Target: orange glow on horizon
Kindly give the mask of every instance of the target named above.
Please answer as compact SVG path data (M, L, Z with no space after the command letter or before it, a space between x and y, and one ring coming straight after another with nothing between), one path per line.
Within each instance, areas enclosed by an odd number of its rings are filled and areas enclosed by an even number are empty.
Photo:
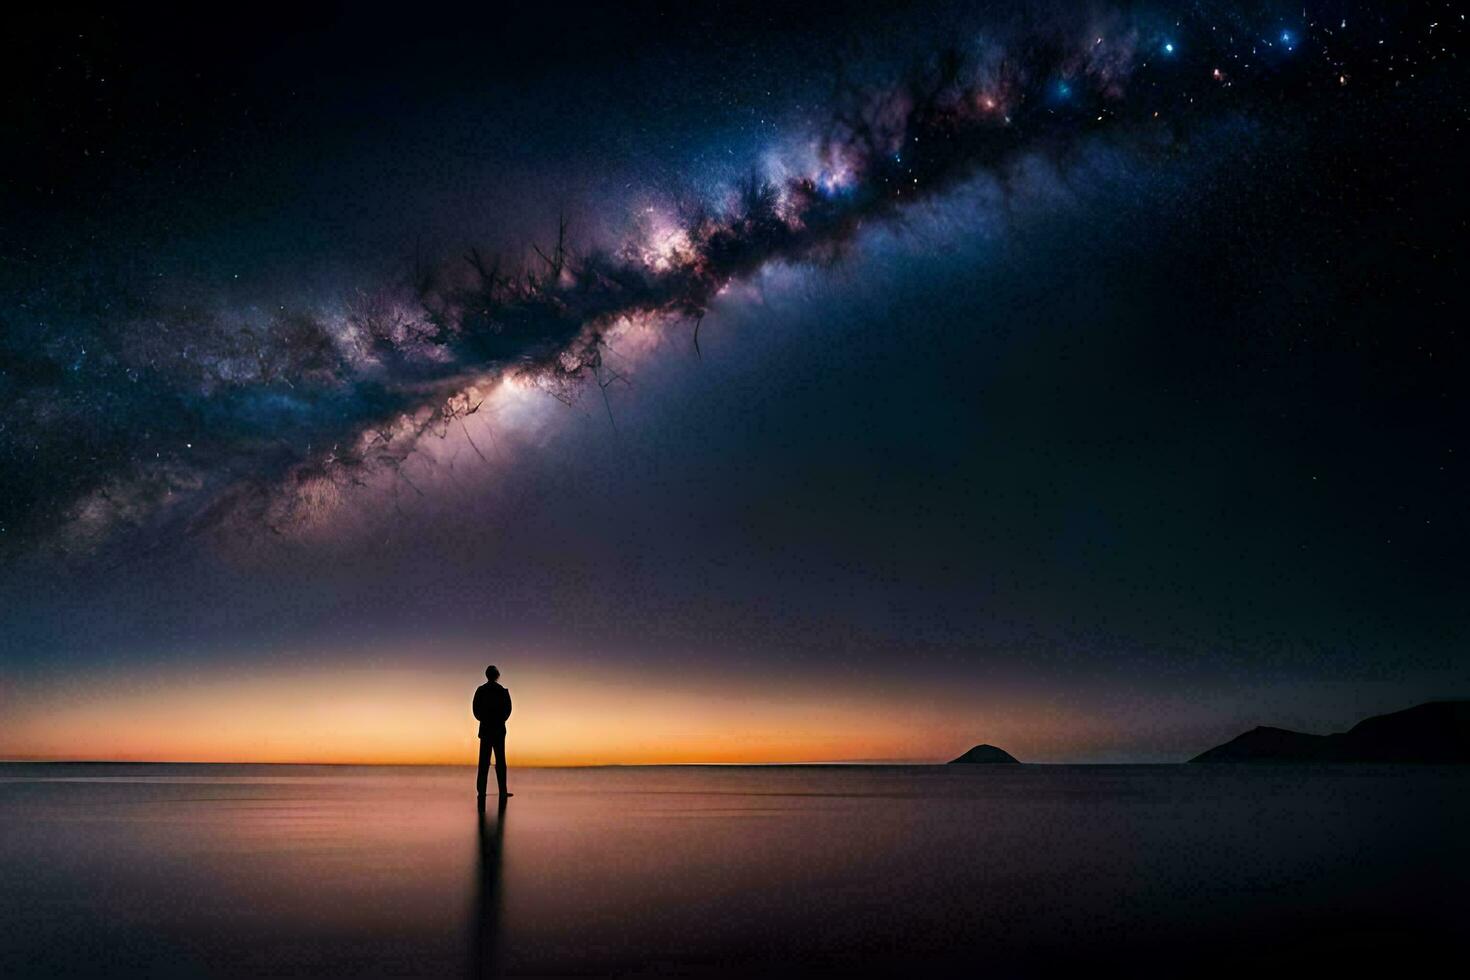
M981 740L1003 745L1023 758L1093 741L1101 734L1086 722L1034 704L984 708L973 699L944 692L836 689L830 685L715 682L676 684L620 674L609 677L531 667L507 670L505 681L515 700L507 752L512 766L574 766L620 764L775 763L854 761L944 761ZM471 671L313 667L276 670L265 677L222 666L203 673L159 673L28 692L5 692L7 723L0 737L0 759L365 764L473 764L478 746L468 704L478 679Z

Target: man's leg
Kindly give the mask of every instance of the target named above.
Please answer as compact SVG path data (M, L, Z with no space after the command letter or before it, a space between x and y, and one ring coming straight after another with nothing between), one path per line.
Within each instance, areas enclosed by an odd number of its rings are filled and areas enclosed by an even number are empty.
M483 736L480 740L477 779L477 791L479 796L484 797L486 792L488 769L492 744L492 739ZM502 786L504 781L502 776L501 780Z
M505 758L505 735L502 731L495 740L495 766L500 796L507 796L507 768Z

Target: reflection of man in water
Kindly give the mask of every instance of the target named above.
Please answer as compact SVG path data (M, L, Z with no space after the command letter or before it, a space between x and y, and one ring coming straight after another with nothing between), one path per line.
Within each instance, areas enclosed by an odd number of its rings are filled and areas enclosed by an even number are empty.
M486 794L487 772L492 750L495 756L495 768L501 799L509 796L506 785L505 738L506 733L505 724L512 711L510 694L498 683L499 671L495 665L486 668L487 683L476 689L472 705L473 716L480 722L479 731L480 746L477 779L478 796L482 801Z
M484 978L501 976L498 950L502 901L501 890L501 861L507 805L505 796L499 799L498 811L492 826L487 815L483 796L480 800L479 839L480 873L473 916L476 927L473 934L472 963L471 976Z

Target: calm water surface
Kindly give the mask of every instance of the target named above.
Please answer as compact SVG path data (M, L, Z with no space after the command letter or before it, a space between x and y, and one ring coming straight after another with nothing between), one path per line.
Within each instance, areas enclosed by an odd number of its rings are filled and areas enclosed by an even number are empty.
M1469 867L1470 767L693 767L512 771L514 797L504 812L476 813L472 770L453 768L0 764L0 975L237 976L850 972L855 969L1033 975L1079 966L1151 974L1269 968L1270 972L1375 963L1411 968L1457 947Z

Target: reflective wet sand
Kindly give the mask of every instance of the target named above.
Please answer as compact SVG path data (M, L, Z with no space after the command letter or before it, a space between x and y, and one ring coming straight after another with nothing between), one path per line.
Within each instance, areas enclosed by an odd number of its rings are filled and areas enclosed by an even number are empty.
M1470 864L1463 828L1470 813L1470 772L1459 768L1098 766L946 767L692 767L513 771L509 806L476 810L472 769L337 767L0 764L0 975L67 973L149 976L492 975L628 972L798 973L865 968L1028 975L1066 967L1119 968L1142 974L1382 963L1405 966L1450 948Z

